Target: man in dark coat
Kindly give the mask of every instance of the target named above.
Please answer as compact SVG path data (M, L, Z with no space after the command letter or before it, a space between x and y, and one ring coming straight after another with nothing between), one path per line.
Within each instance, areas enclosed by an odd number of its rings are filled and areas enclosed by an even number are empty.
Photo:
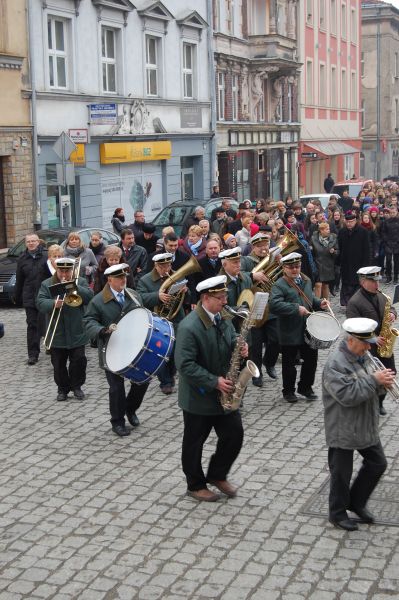
M206 244L206 256L197 261L201 268L201 272L193 274L189 279L189 284L191 295L191 300L192 304L196 304L199 298L196 287L200 282L211 277L215 277L219 272L221 268L221 260L218 256L221 250L219 242L214 239L209 239Z
M280 263L283 268L283 276L273 285L269 302L271 312L278 316L278 326L282 355L283 396L285 400L292 403L298 400L295 393L296 375L295 363L298 352L303 360L300 377L297 388L298 393L310 400L315 400L317 397L312 388L314 382L317 365L318 351L310 347L305 341L306 318L312 310L327 309L328 301L316 298L313 293L310 279L301 272L301 255L295 251L280 259Z
M140 236L143 232L143 226L145 222L145 218L144 213L142 210L136 210L134 213L134 222L130 225L127 228L131 230L135 236Z
M348 211L352 210L353 204L353 199L349 196L349 192L348 190L344 190L341 197L339 198L338 203L344 213L348 212Z
M176 339L175 358L179 376L178 403L183 412L184 428L182 451L182 465L187 483L187 494L200 501L213 502L220 496L208 489L207 483L213 485L224 494L233 498L238 491L227 479L228 474L241 449L243 438L243 427L239 410L224 412L220 402L220 393L231 394L234 388L232 380L226 378L229 369L236 340L236 334L230 319L225 319L222 310L226 302L226 276L218 276L198 283L197 291L200 295L200 301L195 309L180 323ZM201 461L204 444L213 428L218 439L216 450L211 459L206 477L203 470ZM245 343L240 352L243 359L248 353L248 348Z
M148 386L149 382L140 385L132 381L130 389L126 396L124 378L108 370L104 364L104 350L112 331L111 324L117 324L130 311L141 306L141 301L137 293L130 289L126 289L126 277L130 268L126 263L110 266L105 272L108 281L103 290L91 300L84 318L84 324L88 335L91 340L97 340L98 345L100 366L104 368L109 387L109 406L111 417L112 432L121 437L130 435L131 430L126 428L125 421L125 416L133 427L139 426L140 422L136 413L141 404Z
M341 276L342 282L340 296L340 302L342 306L346 306L351 297L359 287L357 272L360 267L369 266L371 260L370 253L369 232L358 224L355 212L349 212L345 214L345 226L338 232L338 247L339 253L337 259L337 263L341 268Z
M145 274L147 267L148 256L146 250L142 247L136 244L134 233L129 229L124 229L121 233L121 241L118 246L122 249L122 259L129 265L133 278L137 281L141 276Z
M195 209L193 214L189 216L187 220L184 224L182 228L181 234L181 238L184 239L187 235L189 230L192 225L198 225L201 220L205 219L205 208L201 206L197 206Z
M36 297L42 281L47 278L48 272L46 268L47 258L47 253L41 244L37 234L28 234L25 238L26 249L18 260L16 273L15 296L15 302L24 306L26 315L27 333L28 365L33 365L37 363L40 352L40 340L44 327L44 319L36 307Z
M157 240L155 233L156 227L151 223L144 223L142 229L142 233L135 236L135 240L137 245L143 247L146 251L148 255L150 255L155 252L156 248Z
M328 174L324 181L324 189L326 193L330 193L335 183L331 173L328 173Z
M379 291L379 286L381 267L375 266L368 266L358 270L359 283L361 287L350 299L347 305L346 314L347 318L352 318L363 317L374 320L377 324L375 331L377 342L371 345L371 352L373 356L377 356L386 368L391 370L396 373L395 361L393 353L391 357L381 357L378 353L379 348L385 343L381 330L385 317L385 311L387 307L388 297ZM379 395L379 407L380 415L386 415L386 411L383 405L383 401L386 395L386 391L384 389ZM397 313L392 304L390 304L388 318L391 325L397 317Z
M87 279L79 276L73 289L83 301L77 306L71 306L64 300L62 291L55 298L50 286L72 281L75 260L70 258L60 258L56 261L56 271L54 275L42 282L36 301L38 311L51 317L54 308L53 326L49 331L49 339L47 343L50 344L52 332L55 333L50 347L51 360L54 371L54 380L58 388L57 401L65 401L71 390L76 398L83 401L85 395L81 388L86 379L86 373L87 359L85 355L85 345L88 341L87 335L83 328L83 322L84 306L88 304L93 296L93 292L88 286ZM66 290L66 294L71 293Z
M381 228L381 239L385 252L386 262L385 267L386 283L390 283L392 280L392 263L393 265L393 283L398 283L399 271L399 219L397 206L393 205L389 205L389 216L383 222Z

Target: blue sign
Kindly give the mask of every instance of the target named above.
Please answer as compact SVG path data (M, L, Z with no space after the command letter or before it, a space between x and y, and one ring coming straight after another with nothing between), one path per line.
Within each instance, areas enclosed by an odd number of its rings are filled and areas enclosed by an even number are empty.
M90 116L90 123L99 125L106 124L115 124L117 121L117 107L116 103L106 103L102 104L89 104Z

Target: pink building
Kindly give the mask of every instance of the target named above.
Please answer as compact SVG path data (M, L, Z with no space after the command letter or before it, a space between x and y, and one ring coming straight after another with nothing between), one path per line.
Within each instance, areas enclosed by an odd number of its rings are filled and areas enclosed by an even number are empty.
M361 42L361 0L301 0L298 18L300 58L302 69L300 91L301 136L299 148L299 189L301 193L315 193L324 191L323 182L327 173L331 173L336 182L359 175L359 160L361 148L360 48Z

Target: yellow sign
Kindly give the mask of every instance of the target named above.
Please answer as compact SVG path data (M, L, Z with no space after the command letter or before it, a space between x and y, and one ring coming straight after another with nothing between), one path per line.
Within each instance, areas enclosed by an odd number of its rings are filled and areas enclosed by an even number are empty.
M76 144L76 150L71 153L69 159L70 161L76 165L85 165L85 144L78 144L80 143Z
M171 141L150 142L124 142L104 143L100 144L100 160L101 164L110 164L132 162L139 162L151 160L166 160L171 158Z

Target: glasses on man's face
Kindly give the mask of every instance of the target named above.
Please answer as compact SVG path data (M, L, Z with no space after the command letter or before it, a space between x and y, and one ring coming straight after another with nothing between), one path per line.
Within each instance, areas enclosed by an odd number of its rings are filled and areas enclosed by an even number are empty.
M301 264L295 264L293 265L285 265L286 267L287 268L291 270L295 269L299 269L301 268Z
M223 294L217 295L213 295L213 298L217 299L215 300L223 301L227 299L227 294L225 293Z

